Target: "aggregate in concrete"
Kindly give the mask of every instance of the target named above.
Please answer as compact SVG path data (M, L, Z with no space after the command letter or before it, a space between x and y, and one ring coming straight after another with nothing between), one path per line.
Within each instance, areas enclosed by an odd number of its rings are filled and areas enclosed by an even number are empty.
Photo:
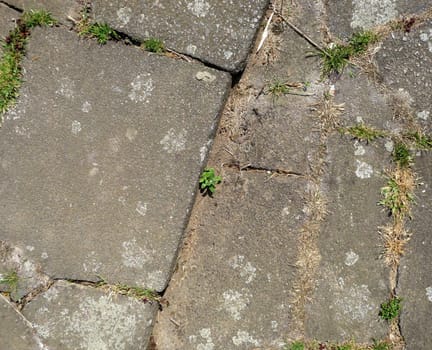
M40 350L40 340L37 338L31 325L12 305L3 295L0 295L0 349L27 350Z
M409 104L413 107L418 123L431 132L432 130L431 122L432 114L432 101L430 97L430 91L432 87L432 21L430 20L424 24L408 33L394 32L384 42L381 49L378 53L376 59L384 83L395 91Z
M322 227L318 242L321 260L317 275L317 282L310 302L306 307L306 316L305 327L306 337L323 341L348 341L352 339L366 343L376 339L382 339L386 336L388 327L379 317L380 304L388 298L389 293L388 276L389 272L383 261L379 260L381 250L379 243L378 227L386 223L387 217L377 206L380 196L380 190L383 185L382 169L389 163L381 142L368 145L362 144L362 152L358 152L359 146L352 140L346 140L336 135L329 138L327 163L329 173L325 176L323 189L328 203L328 216Z
M429 9L431 4L429 0L384 0L380 1L374 0L339 0L337 1L327 1L326 5L328 24L331 33L342 39L350 36L355 32L364 29L370 29L376 26L385 24L392 20L406 16L419 14Z
M24 64L24 82L16 108L6 114L0 137L1 180L0 185L2 233L1 240L19 249L25 260L37 265L50 277L96 281L99 275L110 281L142 286L160 291L165 288L197 186L198 178L215 130L230 82L230 75L202 66L147 53L137 48L117 43L101 46L94 41L81 41L75 34L60 28L36 29L32 34Z
M297 236L306 216L302 211L302 203L306 188L306 180L283 176L270 177L267 173L241 172L230 170L224 173L224 182L218 189L213 199L203 199L201 217L184 253L187 257L171 282L165 296L170 303L159 316L154 333L158 349L173 350L279 348L283 346L286 334L290 330L292 318L290 301L293 295L296 270L295 265L297 257Z
M142 350L146 348L153 324L153 318L157 308L157 304L144 303L135 299L110 293L90 287L86 287L66 282L58 281L49 290L38 296L27 305L23 311L24 316L31 322L43 343L48 349L77 350L98 349L109 350Z
M13 6L18 9L25 11L38 10L45 10L49 12L58 20L63 23L68 23L71 19L79 20L80 16L80 12L82 8L82 1L78 0L6 0L5 2Z
M401 332L406 344L406 350L424 350L429 349L432 342L432 326L431 322L432 308L432 267L430 263L432 256L432 239L430 230L432 214L432 205L431 201L432 189L432 155L429 153L416 156L414 169L420 180L421 184L416 191L416 204L413 209L413 220L408 223L408 230L412 235L407 247L406 252L399 269L399 276L398 295L403 298L402 310L400 318Z
M228 71L237 72L244 68L248 54L265 9L269 0L250 0L246 2L227 0L185 0L151 1L125 0L117 1L93 0L93 11L97 22L105 22L117 30L139 40L145 40L151 38L156 38L163 41L167 47L209 63Z

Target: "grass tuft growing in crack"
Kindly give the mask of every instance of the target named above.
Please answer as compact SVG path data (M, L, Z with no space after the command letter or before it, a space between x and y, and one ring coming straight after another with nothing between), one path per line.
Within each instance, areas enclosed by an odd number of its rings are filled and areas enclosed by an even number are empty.
M155 38L151 38L146 40L142 43L142 47L147 51L155 53L163 53L165 52L165 48L164 43L160 40Z
M393 159L400 167L404 168L409 167L412 163L413 160L411 156L410 151L408 147L405 143L401 142L397 142L394 147L393 154Z
M402 303L402 299L398 297L393 297L388 301L386 302L381 304L380 312L379 314L381 318L385 320L390 321L398 317L401 309Z
M161 298L159 294L155 291L151 289L134 286L130 286L125 284L119 283L111 285L106 282L106 280L99 276L100 280L96 284L97 287L103 288L112 291L117 294L124 295L135 298L141 301L146 302L156 301L160 302Z
M431 150L432 148L432 137L430 136L425 135L419 132L411 132L404 135L404 137L408 140L414 143L415 148L422 150Z
M0 284L7 286L10 292L13 293L17 291L18 287L19 278L17 273L16 271L12 271L0 276Z
M55 19L45 10L25 12L17 22L16 28L10 32L4 41L3 48L3 54L0 60L0 113L4 113L7 109L13 105L19 94L19 89L22 82L22 73L21 62L25 54L26 43L31 29L37 26L51 26L57 23Z
M343 134L351 135L354 139L356 139L360 141L366 141L366 143L368 143L378 138L385 137L386 133L382 131L376 129L370 126L368 126L364 124L359 124L357 125L352 127L346 128L340 128L339 131Z
M290 344L285 346L283 350L347 350L388 350L392 349L391 345L384 341L379 341L375 340L373 344L359 344L352 340L352 341L340 343L325 342L321 342L313 340L311 341L295 341Z
M90 20L90 13L91 9L90 5L85 5L81 12L81 20L77 23L77 27L78 35L83 37L90 38L95 38L99 44L104 45L110 40L120 40L120 35L113 29L107 24L103 23L92 23Z

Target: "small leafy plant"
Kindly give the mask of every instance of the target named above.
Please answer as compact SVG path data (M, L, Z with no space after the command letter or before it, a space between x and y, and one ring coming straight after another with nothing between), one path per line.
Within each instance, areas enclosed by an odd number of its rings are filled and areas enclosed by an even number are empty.
M389 301L381 304L381 308L379 314L382 319L389 321L395 319L399 315L401 308L402 299L398 297L392 297Z
M113 29L109 25L105 24L94 23L92 24L88 24L87 26L83 26L79 33L79 35L83 36L92 37L96 38L99 44L104 45L110 40L119 40L120 38L119 34Z
M296 342L293 342L289 348L289 350L305 350L305 344L303 342L299 341L294 341Z
M143 42L143 46L147 51L155 53L162 53L165 51L165 47L162 41L158 39L154 38L149 38L151 39L148 39Z
M6 273L4 276L0 277L0 284L3 284L7 286L12 293L17 291L18 287L18 283L19 279L18 275L16 271L13 271Z
M393 154L393 158L394 160L399 166L404 167L409 167L412 162L412 158L410 154L410 150L408 149L407 145L401 142L398 142L394 147Z
M432 137L423 134L418 132L412 132L404 135L407 139L413 141L416 147L417 148L421 150L428 150L432 149Z
M405 172L396 172L393 176L389 178L386 186L381 189L381 194L383 195L383 199L378 203L388 209L390 213L393 217L397 217L402 218L410 214L410 210L411 204L415 201L413 192L412 192L415 185L413 182L412 178L408 176Z
M357 125L352 127L346 128L341 128L340 131L341 133L348 134L352 136L356 139L360 141L366 141L366 143L368 143L378 138L386 136L385 135L385 133L372 127L368 126L364 124L359 124Z
M384 342L374 341L373 347L372 350L390 350L390 345L388 343Z
M276 79L268 86L267 91L267 92L275 97L279 97L282 95L289 93L290 90L286 83L285 83L280 80Z
M350 39L349 41L349 45L352 49L353 54L360 54L366 51L369 45L377 42L379 38L378 35L371 31L359 31L361 32L354 33Z
M214 193L216 188L216 185L222 182L222 177L220 176L216 176L214 168L206 168L201 175L199 181L201 190L204 194L209 193L210 195Z
M57 24L57 22L52 16L50 13L43 10L40 10L36 11L32 10L24 13L21 19L21 20L29 30L37 26L52 26L56 24Z

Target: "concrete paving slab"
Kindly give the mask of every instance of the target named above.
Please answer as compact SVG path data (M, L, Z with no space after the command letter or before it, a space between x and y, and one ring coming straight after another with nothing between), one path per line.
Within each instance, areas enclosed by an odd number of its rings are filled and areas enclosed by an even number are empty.
M432 19L424 24L408 33L393 33L383 44L381 49L377 54L376 59L380 73L386 85L396 91L402 90L407 96L407 101L411 103L417 117L417 121L431 132L432 128L431 120L432 116L432 101L430 97L430 91L432 87Z
M160 314L153 333L158 349L170 350L229 349L280 349L283 345L292 322L290 299L292 295L296 273L297 241L300 227L304 222L305 215L302 211L303 196L306 189L306 180L283 176L271 177L264 173L245 172L241 173L231 170L224 174L224 182L217 190L214 199L203 199L198 214L201 219L194 225L196 229L184 253L184 259L164 295L170 303Z
M94 41L82 41L73 33L60 28L35 29L30 41L24 67L25 71L24 82L16 108L5 115L0 144L1 173L2 239L25 253L26 258L40 265L49 277L96 281L98 274L111 281L161 290L165 288L197 186L200 170L206 157L230 83L230 75L203 66L148 53L137 48L117 43L100 46Z
M99 349L104 350L142 350L146 348L153 323L153 318L157 308L156 303L152 304L140 302L135 299L108 293L94 288L58 281L46 292L38 296L27 305L23 311L26 318L33 324L36 331L45 346L50 349L77 350Z
M68 17L71 17L76 20L79 20L80 16L80 12L82 8L82 1L78 0L5 0L6 3L24 11L37 10L44 10L48 11L52 14L54 18L63 23L68 23L69 20Z
M246 2L227 0L177 0L153 1L125 0L117 1L93 0L93 10L97 22L105 22L117 30L139 40L157 38L163 41L167 47L199 59L228 71L237 72L243 69L256 32L269 0L250 0Z
M305 327L306 337L323 341L348 341L353 339L359 342L372 342L372 339L383 339L387 333L387 324L379 319L380 304L389 298L389 272L383 261L379 260L380 253L378 227L384 224L388 219L385 214L378 209L377 204L380 199L380 190L384 183L381 171L388 163L388 156L383 156L384 145L376 143L363 146L364 154L358 155L354 142L335 135L329 139L327 163L329 168L324 180L324 189L328 202L328 216L322 227L318 242L321 258L321 263L318 269L317 282L311 301L306 307L306 316Z
M11 305L3 295L0 295L0 349L27 350L41 350L40 341L35 335L30 323Z
M412 235L406 250L405 256L401 261L399 272L398 294L404 299L400 318L401 332L404 338L407 350L424 350L429 349L432 342L432 325L431 321L432 311L432 267L430 263L432 259L432 238L430 232L432 213L432 204L431 200L432 192L432 155L428 153L416 157L414 169L418 175L422 184L416 191L416 205L413 209L413 220L409 222L407 226Z
M384 24L394 19L404 16L418 14L429 9L431 4L429 0L385 0L381 1L373 0L340 0L336 1L326 1L326 5L329 29L333 34L342 39L347 38L357 30L373 28L375 26Z
M9 33L15 26L15 24L14 20L18 19L20 17L20 13L1 3L0 4L0 44L3 43L5 38ZM2 45L0 45L0 54L2 49Z

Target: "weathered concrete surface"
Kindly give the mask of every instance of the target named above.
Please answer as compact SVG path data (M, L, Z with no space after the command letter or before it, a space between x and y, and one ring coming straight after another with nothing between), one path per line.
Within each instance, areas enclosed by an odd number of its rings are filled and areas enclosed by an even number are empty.
M385 214L378 209L377 203L380 199L380 190L384 183L381 172L388 162L383 145L379 142L372 145L362 145L363 152L359 153L354 141L343 139L337 134L329 139L327 163L329 168L324 180L324 189L328 202L328 216L321 229L318 243L321 256L321 262L318 272L316 287L310 302L307 306L305 328L307 337L313 339L336 341L347 341L351 339L361 342L372 342L372 339L383 339L387 333L387 324L379 319L380 304L388 298L389 292L388 279L389 273L383 262L378 260L381 252L378 242L378 227L384 224L387 219Z
M394 19L407 15L419 14L429 9L431 6L430 0L384 0L380 1L374 0L340 0L336 1L326 1L328 24L331 33L340 38L346 38L356 31L363 29L369 29L375 26L384 24Z
M2 233L1 239L25 252L25 258L41 265L49 277L95 280L99 274L110 281L163 290L167 282L197 185L200 170L206 155L230 81L229 75L205 67L146 53L137 48L114 43L102 47L94 41L80 41L75 34L59 28L50 28L33 32L24 66L26 72L20 98L15 109L6 114L0 137L1 181L0 185Z
M0 44L4 39L15 26L15 24L14 19L18 19L20 15L18 12L5 5L1 3L0 4ZM2 45L0 45L0 50L2 50Z
M431 132L432 130L431 118L432 110L432 101L430 97L430 92L432 88L432 21L430 20L418 28L413 29L410 33L401 33L395 32L384 42L376 57L380 73L386 85L396 91L403 89L402 92L408 94L406 100L413 107L417 117L417 121Z
M428 153L415 158L415 165L414 169L418 175L421 183L416 192L416 205L413 209L413 220L408 223L408 228L412 235L411 239L407 247L405 256L401 261L398 288L398 293L403 299L403 303L401 315L401 331L405 341L407 350L425 350L429 349L432 343L432 325L431 321L432 309L432 267L430 263L432 256L432 238L430 232L432 213L432 204L431 200L432 192L432 155Z
M165 295L170 304L160 315L154 333L158 348L166 350L279 348L283 345L292 320L290 301L296 272L295 264L297 255L297 237L305 216L302 210L302 196L306 190L306 180L283 176L272 177L264 172L260 173L230 170L224 173L224 182L217 190L214 199L203 199L200 214L190 245L183 253L185 260L175 275Z
M68 16L78 21L80 17L80 12L82 8L82 1L78 0L5 0L5 2L11 5L24 11L37 10L45 10L50 12L53 16L55 18L63 23L68 23Z
M156 304L145 304L135 299L117 295L93 288L62 282L57 282L46 292L40 295L25 307L23 314L33 324L35 329L45 346L50 349L79 350L95 349L106 350L145 350L149 338L153 322L153 318L157 308Z
M19 350L40 350L39 344L40 344L39 340L35 335L30 323L25 321L25 320L13 307L6 299L3 295L0 295L0 349L10 350L8 349Z
M106 22L117 30L139 39L157 38L163 41L166 46L179 52L184 53L227 70L237 72L243 69L256 32L268 0L250 0L243 2L228 0L171 0L151 2L150 1L126 0L111 2L103 0L93 0L93 9L95 19L99 22Z

